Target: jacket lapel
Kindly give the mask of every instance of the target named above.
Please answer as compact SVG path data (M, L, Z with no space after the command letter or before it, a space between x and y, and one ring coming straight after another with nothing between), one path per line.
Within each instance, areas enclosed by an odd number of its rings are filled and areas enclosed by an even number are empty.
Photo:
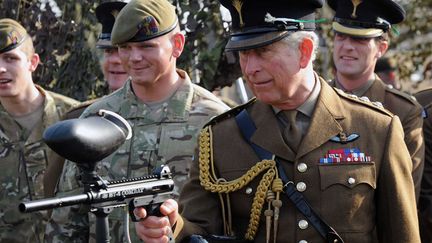
M259 101L256 101L252 110L251 108L249 112L251 118L254 122L257 129L251 138L251 141L257 145L265 149L279 157L290 161L294 161L295 155L285 143L282 137L282 134L279 126L278 121L270 105L265 104Z
M254 122L257 129L250 139L253 143L286 160L292 161L306 154L327 142L333 137L341 133L343 130L338 121L344 119L344 108L340 100L339 96L324 80L320 79L321 85L321 89L311 121L310 126L305 136L301 141L297 155L297 157L285 143L282 136L278 121L270 105L265 104L259 101L255 102L253 109L249 110L251 118Z
M337 135L343 131L338 121L339 120L344 119L344 108L340 100L339 96L324 80L320 79L321 83L321 89L311 121L309 128L306 134L300 144L298 152L296 157L299 158L327 142L333 137Z

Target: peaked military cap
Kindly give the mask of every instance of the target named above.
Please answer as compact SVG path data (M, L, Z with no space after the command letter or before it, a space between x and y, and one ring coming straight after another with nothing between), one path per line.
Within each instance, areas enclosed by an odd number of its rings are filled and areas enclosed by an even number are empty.
M115 45L127 42L137 42L149 40L163 35L171 31L176 27L178 20L174 6L166 0L132 0L121 10L115 21L112 32L112 43Z
M101 3L96 9L96 16L99 22L102 26L102 31L99 36L96 45L97 48L105 49L106 48L113 48L111 41L111 32L116 18L122 8L126 5L129 0L122 1L110 1Z
M252 49L267 45L282 39L287 36L290 32L302 30L311 31L315 30L315 10L323 6L323 0L295 0L291 1L271 0L219 0L221 4L229 10L232 18L232 32L225 48L226 51L232 51Z
M372 38L380 36L385 32L391 29L391 25L399 23L403 21L405 17L405 11L401 6L392 0L328 0L328 4L335 12L335 16L333 22L333 30L337 32L353 36Z
M4 19L0 19L0 53L2 53L7 52L16 48L23 43L26 38L29 37L27 32L22 25L17 22L14 20L6 18L2 18Z

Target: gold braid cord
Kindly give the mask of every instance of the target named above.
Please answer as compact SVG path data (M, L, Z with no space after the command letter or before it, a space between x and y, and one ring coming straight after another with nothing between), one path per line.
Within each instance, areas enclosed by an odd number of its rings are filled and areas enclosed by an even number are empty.
M276 164L274 160L262 160L256 164L243 175L241 177L231 181L228 181L217 179L214 170L214 166L212 146L212 134L211 127L207 126L200 131L199 144L199 165L200 173L199 177L201 185L208 191L215 193L228 193L236 191L244 187L252 181L256 177L263 172L266 171L263 176L258 186L253 200L249 224L245 237L247 240L253 240L257 230L261 213L267 192L271 187L276 175L277 175ZM210 175L210 165L212 168L213 176Z

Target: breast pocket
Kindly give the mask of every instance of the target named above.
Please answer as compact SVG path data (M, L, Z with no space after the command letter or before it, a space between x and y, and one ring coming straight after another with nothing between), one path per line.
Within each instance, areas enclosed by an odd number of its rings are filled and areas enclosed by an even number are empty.
M372 230L375 222L375 216L374 191L376 188L376 171L374 162L364 162L360 163L319 164L320 183L322 195L321 211L324 218L329 221L331 225L344 232L363 232Z
M24 158L27 169L27 175L30 179L28 181L35 198L44 198L43 182L43 178L48 162L48 149L46 145L42 142L37 142L30 144L26 145Z
M197 134L199 130L196 126L184 123L178 124L168 124L162 127L161 136L161 141L159 149L159 155L163 157L164 161L160 161L169 165L173 173L180 175L187 175L190 167L190 163L194 154L195 149L197 144Z

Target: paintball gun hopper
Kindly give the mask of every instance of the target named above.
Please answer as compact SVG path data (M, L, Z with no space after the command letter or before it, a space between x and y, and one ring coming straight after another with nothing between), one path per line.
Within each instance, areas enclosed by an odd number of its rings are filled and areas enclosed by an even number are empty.
M43 138L47 145L54 151L63 157L71 161L78 163L93 163L101 160L112 153L123 144L125 140L131 137L132 130L129 124L124 118L113 112L105 110L99 110L97 116L93 116L81 119L72 119L59 122L47 128L43 134Z

